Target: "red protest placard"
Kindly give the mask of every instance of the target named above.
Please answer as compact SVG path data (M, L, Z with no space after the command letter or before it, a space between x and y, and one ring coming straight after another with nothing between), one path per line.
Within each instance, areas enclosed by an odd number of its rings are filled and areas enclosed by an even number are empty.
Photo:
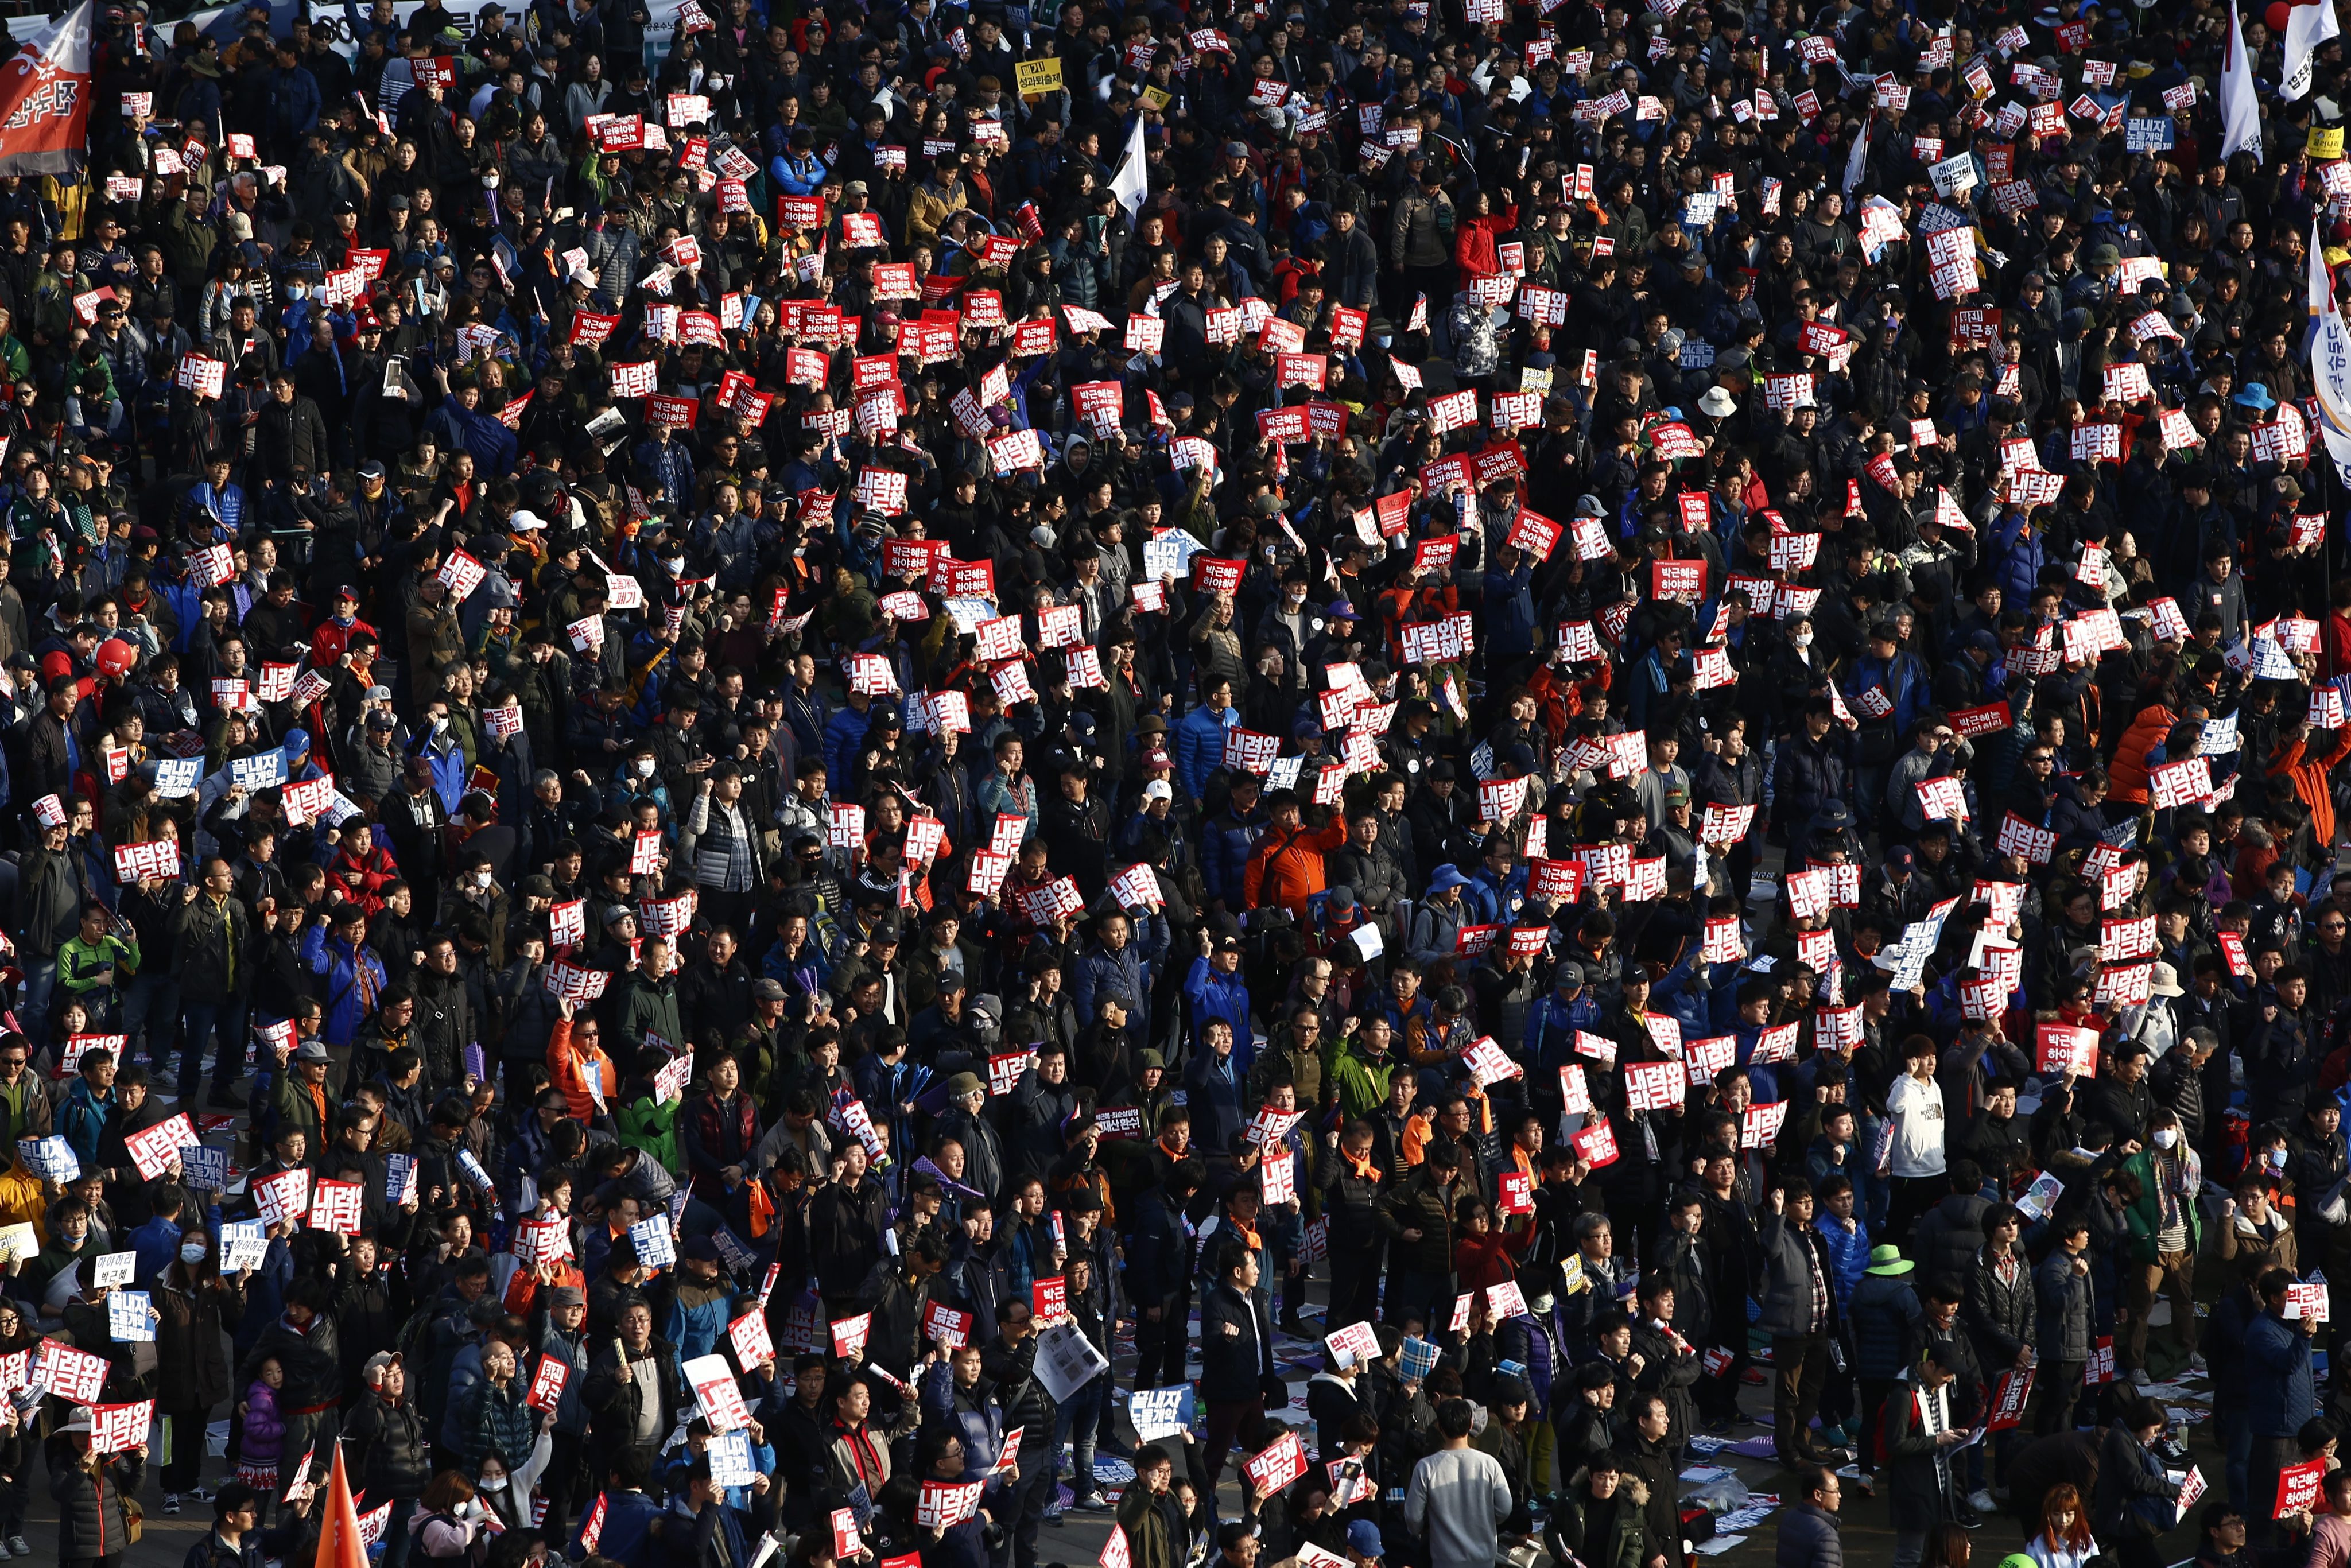
M1991 1414L1986 1423L1989 1430L2003 1430L2019 1427L2032 1390L2034 1375L2033 1368L2011 1368L2002 1374L1994 1396Z
M2314 1509L2326 1470L2326 1460L2322 1457L2281 1469L2273 1517L2277 1520Z
M1281 1490L1305 1473L1307 1463L1298 1433L1286 1434L1265 1450L1254 1456L1245 1463L1244 1469L1261 1495L1269 1496Z

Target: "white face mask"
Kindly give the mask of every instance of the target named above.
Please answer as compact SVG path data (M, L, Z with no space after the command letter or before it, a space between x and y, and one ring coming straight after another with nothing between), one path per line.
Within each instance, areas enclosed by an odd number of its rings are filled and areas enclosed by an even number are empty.
M653 774L654 767L653 760L648 758L635 760L632 764L632 769L638 778L648 778Z
M183 1262L192 1266L200 1265L207 1255L207 1248L200 1242L183 1245L179 1250L179 1256Z
M1793 634L1791 639L1792 644L1799 649L1810 647L1813 641L1813 636L1810 632Z
M2154 1142L2158 1148L2168 1150L2177 1144L2179 1135L2176 1130L2168 1128L2156 1130L2154 1136Z
M482 1478L478 1484L478 1490L486 1492L495 1493L502 1491L507 1488L507 1480L504 1476L495 1478Z

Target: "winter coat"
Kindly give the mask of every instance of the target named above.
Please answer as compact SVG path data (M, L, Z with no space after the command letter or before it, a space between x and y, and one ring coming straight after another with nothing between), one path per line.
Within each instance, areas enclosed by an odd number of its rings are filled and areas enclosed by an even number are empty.
M1899 1376L1912 1363L1919 1347L1923 1309L1908 1276L1866 1275L1855 1290L1847 1308L1853 1333L1856 1377L1890 1380Z
M2086 1362L2092 1348L2092 1294L2090 1279L2074 1269L2072 1258L2061 1249L2052 1251L2034 1272L2037 1315L2036 1346L2044 1360L2060 1363Z
M518 1465L529 1457L537 1437L538 1413L528 1405L528 1387L517 1375L501 1386L485 1378L469 1392L462 1427L464 1464L468 1472L477 1472L483 1459L494 1450L510 1464Z
M1426 1163L1415 1168L1400 1186L1384 1197L1377 1213L1381 1229L1390 1239L1390 1266L1433 1274L1449 1274L1453 1266L1453 1214L1456 1202L1465 1193L1458 1177L1450 1185L1438 1182L1433 1166ZM1402 1233L1408 1228L1421 1231L1419 1241L1406 1241Z
M1554 1517L1561 1540L1578 1560L1593 1568L1639 1568L1648 1559L1645 1524L1650 1496L1646 1484L1635 1478L1623 1479L1607 1511L1604 1538L1597 1538L1591 1513L1595 1500L1581 1494L1562 1500Z
M2036 1306L2033 1273L2029 1261L2019 1253L2011 1278L2004 1281L1989 1257L1980 1252L1969 1274L1962 1317L1980 1361L1989 1375L2014 1364L2021 1348L2036 1343Z
M209 893L202 893L174 912L172 920L173 948L178 959L182 1002L223 1002L236 993L243 984L242 966L250 946L248 921L244 904L234 897L215 901Z
M1829 1300L1823 1332L1833 1332L1837 1320L1833 1261L1824 1244L1810 1228L1791 1225L1784 1214L1766 1214L1759 1229L1765 1270L1760 1324L1773 1336L1803 1334L1813 1332L1813 1270L1816 1263Z
M2248 1393L2247 1416L2250 1429L2256 1437L2292 1437L2317 1412L2310 1342L2298 1322L2289 1322L2266 1311L2254 1317L2244 1335L2241 1363Z
M1274 1367L1271 1326L1264 1301L1255 1291L1244 1291L1220 1281L1202 1300L1199 1333L1203 1367L1200 1384L1202 1397L1210 1403L1254 1401L1259 1398L1262 1378L1272 1374Z
M422 1414L411 1399L393 1404L373 1390L345 1416L344 1433L359 1448L356 1489L371 1498L414 1499L420 1497L432 1474L431 1456L424 1440Z
M241 1459L257 1466L276 1464L281 1458L285 1424L278 1408L278 1392L257 1381L246 1389L242 1414Z
M142 1487L145 1458L128 1455L112 1456L94 1469L53 1456L49 1472L49 1493L58 1505L57 1562L116 1557L128 1551L127 1528L121 1505L124 1497L135 1498Z
M176 1412L212 1408L229 1398L234 1389L222 1343L222 1324L241 1320L245 1311L245 1291L235 1281L223 1278L217 1290L205 1286L191 1289L173 1281L180 1270L176 1264L157 1284L151 1296L158 1312L155 1395L159 1411Z
M1194 800L1203 800L1209 774L1223 766L1226 730L1239 726L1237 709L1214 709L1203 705L1194 707L1176 727L1173 738L1174 759L1176 776L1187 796Z
M2168 1479L2163 1460L2139 1442L2122 1422L2107 1427L2102 1447L2098 1477L2093 1494L2090 1524L2101 1542L2147 1542L2167 1531L2178 1513L2173 1504L2179 1486Z
M622 1359L622 1346L615 1341L607 1344L593 1356L581 1397L591 1414L592 1432L599 1445L608 1440L618 1446L633 1446L644 1393ZM686 1396L674 1347L655 1334L644 1353L658 1369L656 1396L660 1407L654 1430L664 1435L676 1426L677 1414Z
M1776 1568L1844 1568L1840 1535L1836 1517L1810 1503L1799 1503L1787 1509L1780 1520L1775 1561Z
M1948 1194L1921 1219L1908 1251L1919 1265L1917 1273L1921 1282L1962 1281L1968 1277L1973 1260L1986 1244L1984 1217L1993 1205L1979 1195Z
M1921 1532L1955 1518L1955 1500L1951 1495L1951 1467L1937 1463L1938 1444L1920 1419L1919 1403L1926 1396L1916 1384L1903 1383L1887 1398L1883 1416L1882 1437L1887 1462L1880 1470L1880 1485L1887 1490L1892 1521L1898 1531ZM1956 1409L1956 1384L1945 1388L1946 1410Z

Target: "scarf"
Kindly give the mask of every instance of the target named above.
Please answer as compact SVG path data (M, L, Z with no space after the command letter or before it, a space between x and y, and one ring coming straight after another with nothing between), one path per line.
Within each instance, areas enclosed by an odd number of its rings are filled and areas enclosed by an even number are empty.
M861 1484L870 1499L880 1490L874 1478L878 1476L883 1480L887 1479L886 1468L872 1437L862 1425L852 1428L835 1424L836 1438L845 1444Z
M1257 1231L1240 1225L1236 1221L1230 1221L1234 1232L1244 1240L1248 1248L1252 1251L1262 1251L1262 1243Z
M1356 1179L1376 1183L1380 1176L1375 1161L1368 1152L1363 1156L1359 1157L1347 1151L1343 1145L1340 1153Z

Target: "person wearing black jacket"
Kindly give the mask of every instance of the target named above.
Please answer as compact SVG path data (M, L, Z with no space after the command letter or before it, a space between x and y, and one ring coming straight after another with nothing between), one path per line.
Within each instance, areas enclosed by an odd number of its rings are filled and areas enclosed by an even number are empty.
M260 471L277 478L288 476L311 476L326 474L334 465L328 428L317 403L298 393L297 374L289 368L278 368L270 377L271 401L261 410L255 432L255 453Z
M827 1401L828 1359L822 1354L802 1353L793 1359L793 1392L775 1421L767 1425L767 1437L776 1457L776 1478L784 1486L780 1517L785 1527L804 1532L820 1520L831 1441Z
M679 1413L691 1395L684 1386L678 1354L670 1342L653 1333L652 1307L641 1298L629 1301L618 1313L619 1336L602 1345L592 1357L581 1396L591 1415L591 1437L599 1451L612 1454L626 1447L655 1451L677 1424ZM653 1386L652 1403L648 1405L647 1382Z
M1203 1300L1200 1329L1203 1368L1199 1385L1207 1411L1206 1442L1212 1487L1219 1476L1236 1435L1263 1418L1270 1384L1276 1383L1272 1330L1267 1301L1258 1291L1259 1270L1257 1251L1234 1240L1218 1254L1217 1281Z
M1374 1152L1374 1133L1369 1123L1357 1119L1340 1133L1327 1134L1332 1154L1319 1163L1317 1186L1321 1213L1328 1220L1330 1260L1333 1274L1326 1322L1334 1329L1376 1318L1384 1239L1376 1221L1384 1176Z
M405 1539L408 1520L432 1475L431 1454L424 1437L422 1415L406 1394L406 1369L398 1354L381 1351L369 1359L363 1375L365 1393L350 1404L343 1428L354 1449L350 1469L353 1490L374 1501L388 1499L393 1502L392 1516L387 1527L386 1540ZM399 1537L389 1534L395 1526L402 1532Z
M1161 1186L1144 1194L1126 1249L1125 1290L1138 1314L1136 1386L1161 1386L1185 1381L1186 1338L1184 1332L1190 1308L1191 1257L1195 1243L1193 1228L1185 1212L1206 1179L1206 1168L1196 1158L1176 1161Z
M302 1453L314 1453L313 1474L323 1476L331 1460L333 1441L338 1430L342 1376L337 1324L327 1312L328 1292L323 1283L314 1277L298 1277L286 1291L286 1306L277 1322L263 1331L245 1358L234 1384L238 1390L250 1386L264 1361L277 1359L284 1375L277 1401L284 1427L282 1451L296 1464ZM281 1465L281 1474L288 1485L298 1478Z
M1038 1346L1033 1312L1028 1302L1015 1298L1006 1303L1000 1314L998 1336L982 1348L982 1375L997 1386L1006 1432L1019 1427L1024 1436L1014 1458L1020 1478L1014 1485L1015 1497L998 1514L1010 1521L1014 1568L1035 1568L1039 1536L1047 1507L1056 1496L1059 1448L1055 1437L1056 1406L1043 1381L1035 1375Z
M265 1561L256 1523L260 1500L254 1488L234 1479L223 1485L212 1497L216 1523L189 1551L183 1568L261 1568ZM402 1527L405 1531L405 1513L396 1509Z

